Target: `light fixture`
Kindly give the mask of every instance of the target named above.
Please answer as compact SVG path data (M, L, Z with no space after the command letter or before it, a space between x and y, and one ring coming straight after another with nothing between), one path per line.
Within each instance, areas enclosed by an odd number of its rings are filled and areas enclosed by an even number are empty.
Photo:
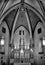
M22 48L20 52L22 55L24 52Z
M0 41L0 45L4 45L5 44L5 40L3 35Z
M16 46L15 44L15 48L16 50Z
M44 37L40 39L42 44L42 48L43 47L45 46L45 37Z
M39 54L44 54L45 52L45 37L42 37L41 40L42 48L42 52Z
M43 46L45 46L45 39L43 39Z
M25 45L25 49L29 49L29 45Z
M30 49L31 52L33 52L33 49Z

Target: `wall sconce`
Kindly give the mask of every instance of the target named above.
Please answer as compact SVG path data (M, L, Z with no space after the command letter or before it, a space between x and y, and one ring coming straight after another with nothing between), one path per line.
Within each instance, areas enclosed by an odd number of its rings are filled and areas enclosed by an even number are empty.
M3 35L0 39L0 45L3 46L4 46L5 42L4 36Z
M5 54L5 40L4 36L0 36L0 54Z
M41 40L42 48L45 47L45 37L43 37L39 40Z
M45 37L43 37L39 40L41 40L42 50L41 54L44 54L45 52Z
M43 37L43 41L42 42L44 47L45 45L45 37Z

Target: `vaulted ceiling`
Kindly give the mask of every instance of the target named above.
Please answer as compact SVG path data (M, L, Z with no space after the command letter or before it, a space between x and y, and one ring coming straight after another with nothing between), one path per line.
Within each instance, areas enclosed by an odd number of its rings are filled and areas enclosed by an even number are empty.
M15 18L17 14L16 15L17 11L15 8L14 10L13 10L9 13L8 14L4 19L8 26L11 31L14 21L15 23ZM34 30L37 23L37 22L41 21L39 17L31 10L26 11L28 12L27 15L29 18L28 18L32 28ZM23 11L19 12L19 16L18 16L16 24L16 28L20 26L21 25L25 26L28 30L29 29L28 26L27 20L26 17L25 12L21 12ZM34 25L34 23L35 23L35 24Z
M6 11L9 12L7 11L8 9L11 10L7 15L3 17L4 19L3 20L5 20L6 23L6 22L11 32L14 23L17 15L17 13L19 9L19 15L17 19L17 22L16 22L16 28L19 27L20 25L23 25L23 26L25 25L26 28L29 29L28 26L26 17L25 12L23 11L20 12L20 8L24 9L23 8L26 9L27 15L28 16L29 22L30 23L31 27L34 32L34 30L38 22L41 22L41 20L38 14L37 14L33 10L31 10L31 7L32 7L32 9L36 9L38 11L37 13L39 12L43 16L43 14L38 3L36 0L33 1L33 0L25 0L25 3L23 3L23 0L20 2L20 0L19 1L18 0L14 0L12 1L12 0L10 0L6 6L3 12L4 14ZM15 8L16 5L15 4L17 4L18 5L17 3L19 3L20 5L17 7L17 9ZM12 6L14 6L14 10ZM12 10L11 10L11 7L12 7ZM23 5L20 4L22 3ZM35 3L37 3L35 4ZM19 2L20 2L20 3ZM26 4L26 5L25 5ZM14 5L15 5L15 6ZM24 5L24 6L23 6ZM27 8L27 9L26 8ZM25 21L25 22L24 21ZM34 24L35 23L35 24Z

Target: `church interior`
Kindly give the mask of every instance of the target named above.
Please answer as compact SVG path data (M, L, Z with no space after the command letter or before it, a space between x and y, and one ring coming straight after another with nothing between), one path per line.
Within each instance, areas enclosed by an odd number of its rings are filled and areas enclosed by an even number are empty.
M45 1L43 0L44 1L40 0L0 0L0 65L45 65Z

